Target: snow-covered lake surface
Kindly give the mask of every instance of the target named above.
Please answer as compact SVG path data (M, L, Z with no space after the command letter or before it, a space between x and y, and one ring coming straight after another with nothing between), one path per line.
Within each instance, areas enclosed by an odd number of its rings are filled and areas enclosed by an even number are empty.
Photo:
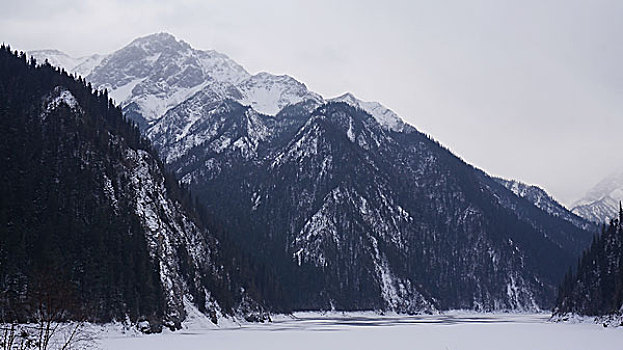
M298 313L292 316L277 316L270 324L239 324L232 323L216 328L201 324L191 324L184 330L153 335L127 335L111 332L99 339L101 348L114 350L137 349L161 350L168 349L183 350L206 349L315 349L371 349L380 350L401 349L452 350L458 349L553 350L623 349L623 327L614 328L588 323L564 324L547 322L549 314L485 314L451 313L429 316L381 316L370 313L344 315L338 314Z

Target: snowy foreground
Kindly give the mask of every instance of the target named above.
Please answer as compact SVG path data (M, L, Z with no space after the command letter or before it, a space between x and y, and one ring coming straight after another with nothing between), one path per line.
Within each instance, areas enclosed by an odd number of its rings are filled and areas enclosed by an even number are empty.
M526 350L621 349L623 345L623 328L614 328L588 323L564 324L547 322L549 315L543 314L483 314L451 313L429 316L381 316L370 313L344 315L340 314L297 313L293 316L277 316L271 324L230 324L215 328L202 323L189 324L185 330L154 335L129 335L111 331L102 335L99 344L102 349L147 349L151 350L168 349L184 350L203 349L355 349L373 349L377 350L404 349L448 350L459 349L516 349Z

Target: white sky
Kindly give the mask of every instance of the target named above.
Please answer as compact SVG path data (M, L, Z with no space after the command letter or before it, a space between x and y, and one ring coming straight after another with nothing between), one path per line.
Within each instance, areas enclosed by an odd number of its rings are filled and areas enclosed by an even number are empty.
M421 131L431 135L467 161L495 175L540 185L564 203L570 204L602 178L623 166L621 131L623 123L623 1L573 0L504 1L498 0L455 1L281 0L272 1L210 0L75 0L0 0L0 40L19 50L55 48L73 55L111 52L122 47L136 37L162 31L170 32L199 49L213 49L227 54L251 72L266 71L292 75L323 96L333 97L349 90L363 100L376 100L391 108Z

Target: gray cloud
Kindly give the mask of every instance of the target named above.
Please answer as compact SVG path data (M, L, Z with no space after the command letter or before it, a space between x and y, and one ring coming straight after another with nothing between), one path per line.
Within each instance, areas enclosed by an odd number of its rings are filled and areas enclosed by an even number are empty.
M69 1L41 1L17 2L0 0L0 39L19 49L57 48L75 55L110 52L123 46L138 36L160 31L168 31L198 48L218 50L228 54L252 72L263 71L291 74L325 96L334 96L349 90L363 99L378 100L393 109L419 129L432 135L468 161L494 174L541 185L568 204L623 162L620 137L623 126L623 72L622 63L623 2L617 1L387 1L240 1L159 1L155 0Z

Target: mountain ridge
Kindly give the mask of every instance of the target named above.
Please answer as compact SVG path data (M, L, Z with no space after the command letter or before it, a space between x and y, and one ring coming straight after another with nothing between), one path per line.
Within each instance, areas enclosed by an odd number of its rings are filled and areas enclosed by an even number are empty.
M403 312L422 312L432 305L436 308L480 308L484 310L503 308L533 309L546 304L537 291L544 287L551 291L557 283L538 287L526 276L516 275L521 271L519 253L503 252L506 248L495 243L490 248L493 255L516 254L514 267L508 266L507 282L513 296L490 295L488 290L475 304L466 302L459 293L445 300L429 289L441 286L415 287L424 283L403 272L413 268L399 258L386 259L395 254L402 256L409 250L432 249L425 246L409 246L400 233L420 234L409 224L435 218L437 209L447 207L451 202L434 199L441 193L451 198L462 198L462 194L442 184L456 177L447 178L444 171L434 170L441 182L432 181L426 174L437 167L435 159L449 159L465 173L464 184L497 188L491 196L506 196L504 201L494 200L495 211L526 207L521 212L534 216L535 211L541 212L541 221L550 215L513 194L500 184L484 176L414 129L396 132L383 128L369 113L340 102L331 102L308 114L304 108L288 116L291 125L278 128L279 121L288 120L259 115L253 124L260 130L269 130L270 137L256 139L250 154L234 144L233 140L245 140L249 136L246 122L229 124L224 121L245 120L243 105L236 116L226 115L205 121L208 126L221 130L205 141L186 150L186 155L174 159L168 164L198 196L210 203L220 197L221 205L210 207L220 216L231 218L232 232L246 231L244 224L259 228L266 224L268 232L257 232L258 240L274 240L275 247L261 248L276 252L286 248L289 253L281 258L289 264L332 271L328 273L348 280L352 278L339 266L350 266L356 262L343 263L337 256L346 255L368 256L358 279L364 279L381 291L375 298L375 292L368 291L370 300L363 302L354 290L318 291L318 295L335 293L351 295L369 308L388 308ZM553 250L566 249L568 259L581 251L590 237L569 223L564 230L577 230L578 241L571 243L546 243ZM427 194L425 198L436 201L424 207L410 200L412 208L400 203L402 197L417 188ZM466 215L483 226L482 217L487 211L468 207L450 215L455 221ZM337 308L349 308L349 301L330 298L310 305L294 300L301 308L317 308L330 303ZM551 240L559 222L547 228L532 223L522 228L527 231L551 231L552 237L540 233L534 238ZM443 249L437 248L438 259L452 266ZM340 251L338 242L343 242L358 252ZM370 245L349 241L363 234ZM423 148L434 150L427 156L413 156L421 153ZM412 166L394 166L411 158ZM401 172L407 173L412 185L407 184ZM427 229L434 236L437 229L432 226ZM161 151L165 156L169 152L166 146ZM391 295L405 298L398 302ZM529 243L517 236L522 245ZM244 188L237 187L237 183L245 183ZM444 191L436 193L436 185ZM425 258L420 264L430 264ZM352 233L343 237L342 231ZM278 233L286 230L286 237ZM308 279L318 280L313 274ZM558 238L567 241L564 234ZM504 213L509 220L516 220ZM501 263L496 256L495 264ZM160 145L156 135L155 144ZM484 266L479 262L473 266Z
M84 70L80 73L96 87L100 89L107 89L111 97L124 108L124 113L138 123L141 128L146 128L169 110L201 90L207 93L229 90L227 96L245 105L249 105L261 113L275 116L284 106L313 100L316 106L324 102L324 98L315 92L308 90L305 84L287 75L276 75L266 72L251 74L227 56L214 50L195 50L187 43L168 33L157 33L135 39L123 48L108 55L101 55L99 64ZM200 80L192 79L184 88L170 86L162 74L147 75L160 58L156 52L152 52L154 47L167 50L176 49L185 53L185 60L192 59L197 61L192 70L196 73L202 71ZM349 103L357 107L366 109L380 121L389 127L399 129L404 123L394 112L376 102L364 102L348 93L331 99L336 100L349 95ZM115 71L114 67L115 56L122 56L122 60L131 60L146 63L145 67L152 67L134 72L130 71L116 72L116 77L106 76L106 72ZM69 67L57 58L45 54L45 49L31 52L38 60L49 59L70 71L76 67ZM145 94L159 94L162 101L146 98ZM169 65L169 69L177 71L188 66ZM165 88L156 86L158 81L165 81ZM67 55L57 50L57 54L75 60ZM158 65L159 70L167 67ZM183 76L180 80L189 79ZM212 76L216 71L220 74Z
M623 199L623 172L616 172L603 179L592 188L579 200L574 203L572 210L576 214L596 223L608 223L611 219L615 218L620 203Z
M516 180L508 180L500 178L495 179L509 189L518 196L526 199L535 205L535 206L553 216L560 217L576 226L585 230L592 231L596 230L597 226L567 208L552 197L543 189L535 185L528 185Z
M482 171L466 163L439 144L402 121L395 113L380 104L360 101L349 93L327 101L294 80L276 78L276 93L271 86L273 75L244 75L241 83L253 78L261 80L260 94L246 94L239 83L214 79L192 62L184 67L177 64L180 53L164 51L138 54L139 59L108 59L106 67L119 66L106 73L102 67L96 75L114 77L127 70L134 73L107 81L99 80L95 86L126 86L146 71L151 75L133 86L123 112L139 123L169 168L196 196L209 213L219 219L252 262L262 264L272 272L278 286L291 286L268 298L265 303L293 309L388 310L413 313L452 308L537 310L551 306L558 280L590 240L591 233L534 205ZM158 99L161 116L144 116L151 99ZM181 102L170 97L181 91ZM561 263L550 267L551 258ZM182 45L174 39L170 45Z

